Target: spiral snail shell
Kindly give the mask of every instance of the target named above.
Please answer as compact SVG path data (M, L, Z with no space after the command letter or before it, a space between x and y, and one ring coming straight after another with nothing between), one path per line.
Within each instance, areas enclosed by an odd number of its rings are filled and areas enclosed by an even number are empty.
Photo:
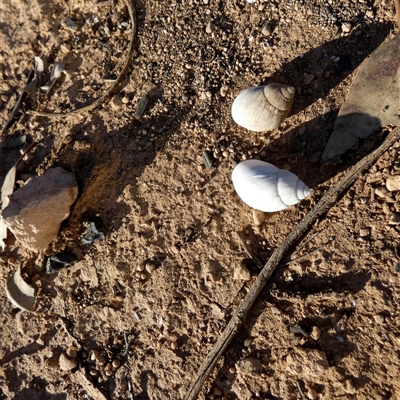
M286 117L291 107L294 97L295 87L273 83L265 86L252 87L244 90L236 97L232 105L232 117L237 124L249 130L257 132L269 131L278 127Z
M241 199L249 206L255 209L265 212L274 212L283 210L299 202L310 194L310 189L294 174L287 170L281 169L269 163L257 160L248 160L238 163L232 174L232 179L235 190Z

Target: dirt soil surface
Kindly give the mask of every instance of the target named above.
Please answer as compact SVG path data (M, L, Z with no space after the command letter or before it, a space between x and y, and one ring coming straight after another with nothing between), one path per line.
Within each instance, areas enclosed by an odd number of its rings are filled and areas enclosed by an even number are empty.
M0 136L0 183L28 144L39 143L18 167L16 190L31 176L40 175L52 167L62 167L74 174L79 186L79 196L48 250L37 254L27 251L10 232L0 259L0 287L19 265L24 279L36 289L35 312L18 312L3 292L0 301L0 399L64 400L71 399L183 399L198 369L260 271L241 244L237 232L263 264L294 227L346 170L371 150L382 132L345 154L342 164L334 166L319 161L358 66L381 44L393 38L396 32L393 2L385 0L275 0L156 0L136 1L137 39L132 66L118 94L92 111L67 115L104 95L123 68L134 27L124 2L95 4L85 0L2 0L0 6L0 126L3 130L34 66L34 56L43 58L45 83L55 62L63 62L66 71L48 94L42 89L26 94L16 122ZM226 350L199 395L199 399L400 399L399 253L400 191L385 189L387 178L400 172L399 144L393 147L317 222L279 266L248 315L244 326ZM312 194L298 204L278 213L259 215L241 201L233 189L231 174L236 161L259 158L292 171L312 189ZM279 128L267 133L252 133L234 123L230 113L232 101L242 89L273 82L295 86L296 92L291 112ZM74 265L46 274L46 258L61 252L74 256ZM82 242L89 225L105 235L94 243ZM35 110L66 114L58 118L21 113ZM213 168L207 168L201 158L205 150L215 157Z

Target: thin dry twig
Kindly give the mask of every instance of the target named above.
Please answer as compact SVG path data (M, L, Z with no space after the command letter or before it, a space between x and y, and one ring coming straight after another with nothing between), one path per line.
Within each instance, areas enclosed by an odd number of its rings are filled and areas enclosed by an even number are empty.
M51 117L58 118L90 111L96 108L102 104L109 101L120 89L121 84L131 67L132 62L134 54L134 50L136 45L136 33L137 29L136 12L135 6L133 0L124 0L128 10L132 24L132 34L128 50L128 55L123 68L120 74L111 87L107 91L105 94L97 99L91 104L75 110L64 113L58 113L35 111L28 111L27 114L38 116Z
M396 127L388 136L381 146L361 160L346 173L342 177L335 185L331 187L315 206L300 222L289 234L281 244L274 252L268 261L265 265L251 288L233 315L226 327L200 367L185 397L186 400L195 400L203 385L215 366L219 358L223 353L242 325L247 314L285 253L287 252L312 225L317 219L328 211L338 200L344 191L348 188L360 177L363 172L371 167L381 155L389 149L394 143L400 139L400 127Z

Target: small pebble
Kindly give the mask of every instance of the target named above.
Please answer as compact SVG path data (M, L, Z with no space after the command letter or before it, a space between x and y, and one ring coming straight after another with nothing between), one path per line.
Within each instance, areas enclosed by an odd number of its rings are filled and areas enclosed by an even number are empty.
M310 336L312 339L317 340L319 339L321 334L321 330L316 326L313 326L311 331Z
M375 315L373 316L375 317L373 317L375 321L375 322L381 324L385 322L385 319L383 315L379 314Z
M115 95L112 100L111 103L112 108L117 109L121 107L122 107L123 103L120 96L119 95Z
M106 360L104 356L99 356L97 359L97 361L98 365L102 366L106 364L107 361Z
M387 188L382 186L375 188L375 193L378 197L385 198L389 192Z
M224 97L228 94L229 90L229 87L225 85L223 85L222 87L221 85L220 92L221 96Z
M172 350L176 350L178 347L177 341L172 341L174 342L171 342L170 346Z
M386 181L386 187L390 192L395 191L399 191L400 189L400 175L396 175L394 176L390 176Z
M113 359L112 366L112 367L116 369L117 368L121 365L121 361L119 359L115 359L114 361Z
M155 268L156 268L154 264L150 263L146 263L146 267L145 267L147 272L150 274L154 272Z
M111 370L106 370L105 373L106 376L111 376L113 373L113 371Z
M342 31L342 32L346 33L350 32L352 27L350 22L344 22L341 27Z
M272 32L271 24L267 23L263 25L262 30L263 31L261 31L264 36L270 36Z
M91 356L91 360L93 361L98 359L100 354L98 350L93 350Z
M131 101L130 100L128 96L124 96L121 100L123 104L127 104Z
M370 228L362 228L361 230L360 228L359 235L361 237L365 237L369 235L370 235L371 231L370 232Z
M94 369L93 369L89 371L90 375L95 376L98 374L98 371Z
M9 96L8 96L4 94L0 96L0 98L3 103L7 103L9 99Z
M211 34L213 31L215 27L213 23L211 21L207 24L206 29L206 33Z
M303 76L304 81L304 85L308 85L313 81L315 77L314 74L312 74L304 73Z
M69 371L73 369L78 366L78 363L76 359L71 357L64 353L60 355L59 361L59 365L61 370L65 371Z
M315 389L311 388L308 389L306 394L309 399L314 400L318 399L318 393Z
M271 308L271 312L274 314L278 314L277 315L281 314L280 310L276 307L274 306L272 306Z
M389 221L389 225L399 225L400 223L400 216L399 214L393 213L390 218Z

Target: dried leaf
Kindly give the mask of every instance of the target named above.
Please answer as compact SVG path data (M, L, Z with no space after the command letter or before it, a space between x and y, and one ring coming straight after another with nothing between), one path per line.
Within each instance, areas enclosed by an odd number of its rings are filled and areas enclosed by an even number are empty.
M13 275L8 278L6 284L6 293L8 298L14 305L22 310L27 311L33 311L35 299L34 294L34 289L30 286L23 280L21 275L20 268L18 268Z
M400 35L381 46L361 65L348 94L346 101L341 108L335 123L334 130L329 139L321 159L335 165L341 161L340 156L348 150L357 148L358 139L364 139L371 135L382 127L389 124L394 125L400 125L399 109L400 87Z

